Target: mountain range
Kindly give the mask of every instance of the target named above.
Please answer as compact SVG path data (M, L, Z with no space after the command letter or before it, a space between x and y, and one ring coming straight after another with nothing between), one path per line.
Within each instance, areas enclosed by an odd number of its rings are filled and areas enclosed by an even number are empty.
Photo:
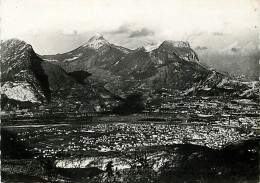
M259 75L259 70L255 68L257 68L259 64L259 50L257 44L253 42L242 43L238 41L234 41L227 46L224 46L217 49L215 49L208 47L196 47L195 49L201 60L208 65L216 69L225 71L232 74L237 75L244 75L249 76L255 79L258 79Z
M195 51L191 49L188 42L166 40L158 46L153 45L152 49L147 49L143 47L133 50L109 43L103 36L94 36L85 44L67 53L52 55L40 55L34 52L32 46L18 39L10 39L1 43L2 71L1 83L2 93L6 98L21 102L40 103L65 103L68 101L79 102L97 106L106 106L110 101L114 105L120 98L124 98L127 94L137 91L146 92L163 88L171 92L180 91L186 94L197 93L205 95L214 94L220 95L226 92L238 95L245 95L245 91L252 93L252 89L251 85L235 81L226 75L208 67L201 63Z
M140 88L150 90L165 87L165 88L182 90L191 86L196 81L205 79L211 72L204 67L199 60L197 55L194 50L192 50L187 42L165 41L158 47L150 51L149 51L142 47L132 50L111 44L101 36L97 36L90 39L87 43L80 47L67 53L54 55L48 55L42 56L43 59L58 65L68 72L83 70L92 74L89 78L94 84L101 84L106 88L117 95L121 95L128 92L128 91Z
M102 105L102 96L114 97L110 92L103 88L93 88L86 78L91 74L83 71L66 72L62 67L42 59L35 53L31 45L27 44L23 41L15 39L5 41L1 43L1 55L2 59L1 68L2 72L1 81L1 88L3 97L21 102L29 102L33 104L52 103L61 103L64 101L72 100L75 102L81 102L98 105Z

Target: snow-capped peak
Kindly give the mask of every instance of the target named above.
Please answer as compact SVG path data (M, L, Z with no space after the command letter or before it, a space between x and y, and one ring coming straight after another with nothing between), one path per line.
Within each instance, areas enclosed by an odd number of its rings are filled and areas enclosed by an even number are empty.
M105 45L110 45L110 44L107 40L106 41L102 35L96 35L98 36L94 36L82 47L87 47L95 49L99 49L101 47Z
M241 47L238 41L236 41L234 42L227 47L223 49L225 50L230 50L234 49L239 50Z
M151 51L159 47L160 45L160 43L156 43L153 42L145 44L144 48L148 51Z
M136 51L148 51L145 49L146 48L142 46L142 47L137 48Z

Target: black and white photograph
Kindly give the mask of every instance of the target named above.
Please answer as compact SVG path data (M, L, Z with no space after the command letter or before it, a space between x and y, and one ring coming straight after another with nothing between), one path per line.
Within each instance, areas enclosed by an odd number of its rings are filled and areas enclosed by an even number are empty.
M1 178L0 182L65 182L112 183L260 183L259 150L260 146L259 79L260 62L259 49L259 0L1 0L0 5L1 42L0 46L1 70Z

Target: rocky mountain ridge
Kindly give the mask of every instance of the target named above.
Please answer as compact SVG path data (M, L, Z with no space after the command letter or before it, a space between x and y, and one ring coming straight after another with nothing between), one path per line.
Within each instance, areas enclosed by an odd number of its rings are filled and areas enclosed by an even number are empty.
M163 88L170 92L178 91L186 95L221 95L224 93L234 93L238 96L242 96L250 97L256 91L255 86L253 90L250 84L246 84L233 80L228 76L207 67L201 63L195 51L191 49L189 43L180 41L166 41L149 51L143 47L133 50L112 44L105 40L103 36L95 36L85 44L67 53L52 55L46 55L42 56L35 53L32 47L24 42L16 39L8 40L1 43L2 69L2 93L11 99L25 102L38 103L71 101L102 106L108 105L107 101L115 100L116 96L124 97L128 94L134 92L146 92Z
M166 88L170 90L177 90L184 91L189 93L188 89L197 88L197 91L204 91L196 93L214 95L214 91L216 95L229 91L228 93L243 89L249 89L248 86L235 84L233 84L238 82L232 80L227 74L208 67L200 61L197 54L190 46L188 42L167 40L158 45L152 45L152 49L143 47L132 50L122 47L114 45L105 40L103 36L98 36L90 39L88 43L85 44L84 49L80 47L70 52L62 54L56 55L43 56L43 59L58 59L57 63L66 70L78 70L80 68L92 74L89 78L92 83L104 85L108 90L120 96L135 90L150 90L162 88ZM86 45L100 45L94 48ZM75 54L79 57L74 61L70 58L75 58ZM220 83L225 83L225 87ZM237 93L241 95L241 91Z
M165 86L169 88L182 90L193 82L194 78L205 77L205 74L209 73L200 62L194 50L191 49L189 43L180 41L164 41L161 45L148 52L144 47L134 50L132 50L111 44L101 36L91 38L86 44L70 52L62 54L42 56L43 59L55 61L55 63L59 65L67 71L75 71L82 69L92 74L89 78L92 82L98 84L102 83L109 90L119 95L122 92L126 92L135 88L148 88L153 89ZM198 72L195 77L195 72Z
M111 93L103 88L93 88L87 79L90 74L85 71L81 71L69 73L67 72L59 66L50 62L43 60L35 53L31 45L16 39L1 42L2 72L2 80L1 84L2 94L10 99L22 102L28 102L41 104L46 103L65 103L69 100L73 100L73 102L78 102L88 104L102 105L104 101L100 95L111 96Z

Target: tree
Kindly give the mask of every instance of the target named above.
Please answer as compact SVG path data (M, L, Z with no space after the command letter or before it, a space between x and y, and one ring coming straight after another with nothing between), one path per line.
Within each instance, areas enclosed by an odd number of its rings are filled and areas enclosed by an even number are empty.
M130 114L139 113L143 111L144 110L143 95L142 93L135 93L127 96L125 100L115 108L114 107L114 112L117 114L126 115Z
M113 162L111 161L110 160L106 166L106 170L108 178L108 181L113 175L113 168L112 170L113 166Z
M20 140L16 133L13 132L5 129L1 129L1 151L2 159L29 159L33 158L33 153L28 150L32 148L25 142L21 141Z

